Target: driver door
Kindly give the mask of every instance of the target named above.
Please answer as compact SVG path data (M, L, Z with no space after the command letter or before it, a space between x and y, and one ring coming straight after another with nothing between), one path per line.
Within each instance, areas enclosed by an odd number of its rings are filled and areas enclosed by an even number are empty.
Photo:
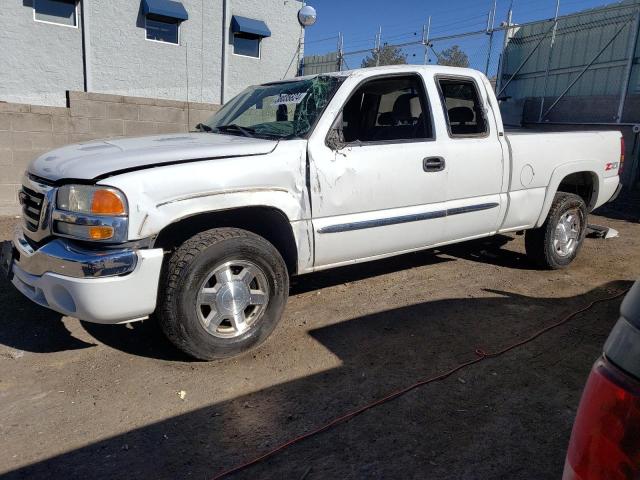
M445 239L447 167L443 159L444 155L435 139L431 110L423 77L416 73L371 78L359 84L361 78L348 79L334 98L332 104L323 117L324 122L335 122L345 142L339 148L327 146L327 135L332 129L319 125L309 143L311 197L315 246L315 266L319 268L366 260L434 245Z

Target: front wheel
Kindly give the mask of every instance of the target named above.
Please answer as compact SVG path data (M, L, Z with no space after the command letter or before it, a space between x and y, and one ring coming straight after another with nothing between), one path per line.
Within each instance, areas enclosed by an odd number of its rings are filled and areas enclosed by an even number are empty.
M551 269L559 269L568 266L576 257L583 243L586 234L588 214L586 204L582 198L574 194L557 192L546 220L540 228L528 230L525 237L525 248L528 256L534 260L541 267Z
M217 228L200 233L185 242L173 253L164 267L159 296L158 318L164 333L178 348L197 359L210 360L237 355L259 344L266 339L276 326L282 314L288 295L288 273L283 259L275 247L265 239L245 230L230 228Z

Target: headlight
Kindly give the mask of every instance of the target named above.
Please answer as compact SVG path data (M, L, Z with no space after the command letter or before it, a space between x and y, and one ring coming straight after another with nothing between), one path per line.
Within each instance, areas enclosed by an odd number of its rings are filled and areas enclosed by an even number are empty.
M108 187L81 185L66 185L58 189L56 197L56 209L53 213L54 232L60 235L85 240L119 242L125 241L127 236L128 212L126 197L123 193L116 189Z
M59 189L57 195L57 207L63 210L76 213L83 213L95 215L106 215L113 216L126 214L126 201L124 195L116 189L82 185L66 185Z

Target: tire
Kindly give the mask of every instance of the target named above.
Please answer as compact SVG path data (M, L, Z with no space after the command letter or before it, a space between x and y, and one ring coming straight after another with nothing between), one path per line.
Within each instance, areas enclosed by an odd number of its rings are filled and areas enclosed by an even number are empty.
M527 255L539 266L546 269L559 269L567 267L575 258L581 249L586 234L588 214L586 204L582 198L574 194L557 192L546 220L540 228L528 230L525 235L525 247Z
M272 333L279 321L288 297L289 277L284 260L275 247L265 239L248 231L234 228L215 228L198 234L188 240L173 252L163 268L160 286L157 314L160 325L167 338L182 351L199 360L214 360L238 355L260 344Z

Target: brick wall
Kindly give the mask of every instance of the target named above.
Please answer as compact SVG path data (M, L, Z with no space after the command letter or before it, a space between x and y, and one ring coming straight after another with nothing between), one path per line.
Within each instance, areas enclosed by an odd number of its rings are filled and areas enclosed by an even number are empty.
M188 103L179 101L79 92L68 92L69 107L53 107L0 102L0 215L14 215L20 212L17 195L23 172L32 159L48 151L66 144L120 136L135 136L185 132L194 128L196 124L205 120L220 107L216 104Z

